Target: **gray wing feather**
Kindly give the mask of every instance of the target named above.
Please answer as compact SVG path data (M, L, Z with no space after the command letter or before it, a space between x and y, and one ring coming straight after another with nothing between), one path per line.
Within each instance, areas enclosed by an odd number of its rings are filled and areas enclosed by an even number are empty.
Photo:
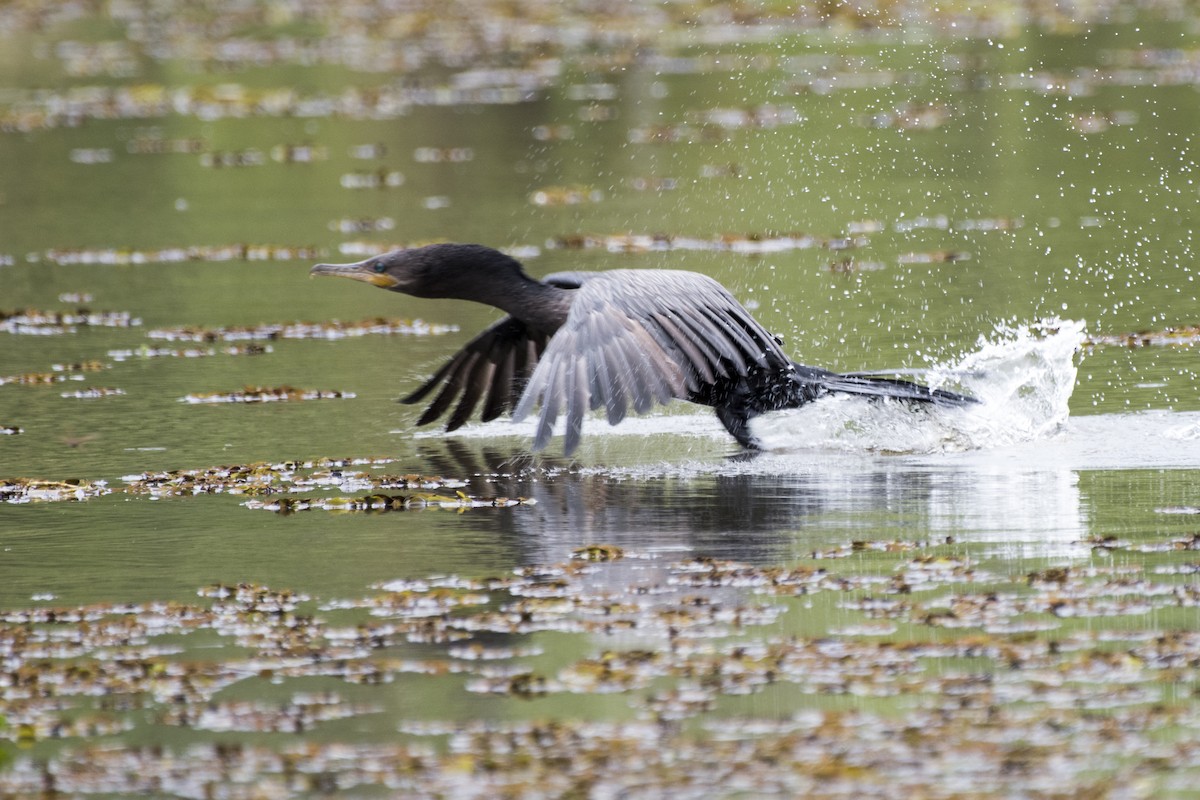
M604 406L611 425L621 421L630 407L639 414L649 411L655 403L665 404L674 398L686 398L703 387L745 374L752 366L791 363L774 339L719 283L696 273L650 270L620 270L588 274L575 294L565 325L551 338L513 411L514 420L522 420L540 403L533 449L547 445L557 418L565 412L568 425L563 449L568 456L579 443L585 411Z

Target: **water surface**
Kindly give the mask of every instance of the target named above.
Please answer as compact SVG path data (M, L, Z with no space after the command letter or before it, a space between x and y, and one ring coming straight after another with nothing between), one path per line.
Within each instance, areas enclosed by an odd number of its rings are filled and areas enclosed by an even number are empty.
M0 503L0 794L263 796L451 792L668 796L826 792L1015 795L1072 787L1137 795L1183 791L1195 777L1196 525L1200 507L1200 413L1195 327L1195 23L1146 12L1114 20L947 19L925 11L908 28L729 17L671 4L583 14L538 28L488 2L455 35L402 13L356 4L364 22L310 8L210 4L170 25L116 4L95 17L72 6L38 21L16 8L4 11L0 52L0 427L0 479L85 483L87 499ZM496 315L483 307L417 300L346 281L309 280L309 266L430 240L478 241L515 252L535 276L565 269L682 268L719 278L806 364L909 375L980 396L981 407L937 412L840 399L761 421L766 453L743 454L707 411L677 404L612 428L593 418L576 459L527 452L531 429L499 421L449 434L414 426L420 411L396 402ZM202 491L145 491L159 473L229 474L241 464L251 480L214 480ZM187 402L252 387L325 393L323 400ZM423 319L413 333L347 332L344 322ZM406 510L366 512L352 502L375 493L420 500ZM538 44L500 46L486 32L520 30ZM308 510L270 511L281 498L313 500ZM405 488L382 478L444 478Z

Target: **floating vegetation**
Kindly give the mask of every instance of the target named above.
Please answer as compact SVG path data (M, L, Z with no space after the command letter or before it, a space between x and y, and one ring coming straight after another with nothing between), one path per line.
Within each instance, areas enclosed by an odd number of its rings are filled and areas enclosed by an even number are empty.
M64 364L56 363L51 365L51 369L55 372L78 373L98 372L109 368L109 364L96 360L89 360L87 361Z
M427 509L505 508L536 503L533 499L520 497L472 496L461 491L465 481L434 476L374 474L352 468L356 466L387 464L390 459L324 459L304 462L260 463L215 467L204 469L146 473L123 476L125 493L159 498L217 494L242 495L257 498L243 502L247 508L267 510L282 514L318 510L341 512L380 512ZM359 496L295 497L298 493L330 488L342 491L362 491L368 493ZM387 490L408 490L407 494L389 494Z
M353 468L364 466L383 466L393 462L388 458L357 458L353 459L326 459L273 463L260 462L200 469L142 473L122 477L129 493L160 497L226 493L256 495L289 492L310 491L316 488L336 488L343 491L375 491L383 489L405 489L416 490L457 489L467 485L463 480L413 474L401 475L376 475Z
M329 222L329 229L343 234L386 231L395 229L395 220L390 217L381 217L377 218L343 218Z
M1080 133L1086 135L1104 132L1115 126L1131 126L1139 120L1136 112L1126 111L1116 112L1096 112L1070 115L1068 122L1071 128Z
M149 338L168 341L181 341L200 342L291 339L336 339L374 335L440 335L459 331L459 326L429 323L424 321L393 318L369 318L356 321L269 323L253 326L239 326L214 328L190 327L155 329L146 333Z
M13 504L19 504L35 502L55 502L69 500L83 500L111 493L105 481L89 482L75 479L60 481L24 478L8 479L0 477L0 501ZM5 716L0 709L0 717Z
M406 242L384 242L359 240L346 242L339 245L338 250L341 255L364 258L389 252L393 250L418 247L429 244L440 243L445 240L433 240ZM498 249L515 258L525 260L538 257L541 253L540 247L531 245L517 245ZM454 327L454 332L459 329Z
M971 254L965 251L951 250L938 250L929 252L918 252L902 254L898 258L899 264L919 264L956 263L971 260Z
M859 259L848 259L850 258L829 262L828 267L829 271L833 273L849 273L870 272L882 270L886 268L884 262Z
M1149 346L1189 346L1200 342L1200 325L1185 325L1176 327L1117 334L1090 334L1084 341L1085 346L1102 346L1107 345L1133 348Z
M627 135L628 141L632 144L661 144L694 143L702 141L719 141L724 137L718 128L712 127L707 128L686 123L677 124L659 124L636 127L629 130Z
M735 162L722 164L705 164L700 167L699 176L704 179L721 178L739 178L743 173L743 167Z
M771 129L802 124L806 119L795 107L775 104L763 104L757 106L742 108L718 108L687 112L685 122L674 124L665 123L631 128L627 134L627 140L633 144L665 144L721 141L727 137L728 132L747 129Z
M677 179L668 177L636 177L627 179L627 184L636 191L672 191L678 188L679 182Z
M94 164L111 163L113 160L113 153L111 148L77 148L70 151L69 157L72 162L82 164Z
M273 352L273 347L269 345L253 344L231 345L218 350L214 348L193 348L185 349L148 347L144 345L133 349L109 350L107 355L115 361L122 362L135 359L166 358L197 358L213 356L219 353L232 356L250 356L261 355Z
M87 389L61 393L61 397L71 399L96 399L106 397L126 395L126 393L123 389L111 387L92 387Z
M542 125L534 126L531 132L534 139L541 142L564 141L574 139L574 130L570 125L560 124L554 125Z
M115 327L119 328L141 326L141 319L132 316L129 312L105 311L95 311L85 308L80 308L72 311L58 311L30 309L7 311L0 310L0 332L27 335L55 335L74 332L81 327Z
M286 164L304 164L327 160L329 156L327 147L308 144L282 144L272 147L270 152L272 160Z
M587 561L614 561L624 557L624 550L616 545L595 544L583 547L572 551L571 556L575 559Z
M405 177L402 172L381 169L373 171L344 173L339 180L341 187L348 189L375 189L396 188L405 184Z
M244 503L247 508L268 510L283 514L314 510L349 512L378 512L417 509L450 509L463 510L475 508L505 508L520 505L533 505L536 501L530 498L486 497L473 497L459 491L453 496L425 493L406 495L391 495L380 493L355 497L325 497L319 498L285 497L268 500L251 500Z
M805 117L794 107L774 104L764 104L746 108L718 108L692 112L689 116L702 125L714 126L723 130L756 129L769 129L800 124L805 121Z
M191 404L249 403L284 402L332 399L350 399L356 396L353 392L301 389L286 385L276 387L246 386L241 390L230 392L195 393L186 395L181 401Z
M533 191L529 196L529 202L534 205L542 207L570 206L591 203L601 202L604 198L604 193L596 188L582 186L549 186Z
M352 158L358 160L375 160L384 158L387 154L387 148L385 144L381 143L375 143L373 144L364 144L351 146L348 151L348 155Z
M563 236L547 241L547 248L588 250L599 249L617 253L665 252L674 250L732 252L751 254L818 248L842 249L867 243L860 239L824 239L801 233L784 234L764 233L743 235L730 234L709 238L697 238L664 234L612 234L606 235L578 234Z
M469 147L420 147L415 149L413 157L417 163L464 163L474 160L475 154L473 149Z
M210 168L234 168L263 166L266 162L266 157L262 151L256 148L247 148L242 150L232 151L215 151L203 153L200 158L201 165Z
M319 259L325 253L321 249L309 246L237 243L225 245L167 247L154 250L144 250L109 248L95 249L52 249L39 254L32 254L26 259L33 262L43 261L62 266L75 265L121 265L163 263L177 263L193 261L219 262L243 260L248 261L282 261Z
M939 128L946 124L952 117L951 109L944 103L907 103L893 110L860 117L858 121L861 126L876 129L891 129L903 131L924 130L931 130Z
M30 747L45 740L76 740L36 757L18 756L0 773L0 793L40 793L51 775L57 788L183 795L307 795L296 775L318 775L330 785L452 795L468 779L477 797L497 791L566 793L584 781L591 792L710 796L713 785L757 796L777 793L875 795L881 791L940 796L963 784L990 795L1049 794L1059 785L1103 791L1133 785L1148 791L1196 776L1189 741L1200 733L1188 670L1200 656L1200 634L1170 624L1199 605L1193 539L1174 537L1130 543L1107 541L1097 558L1003 574L980 568L960 545L901 540L849 541L788 565L762 566L720 559L627 553L608 544L580 547L563 563L534 563L506 575L482 578L447 575L389 580L360 597L314 598L306 592L246 583L202 586L196 602L60 605L48 594L31 607L0 610L0 647L8 658L0 690L1 737ZM395 743L373 737L340 742L330 722L379 713L369 687L403 679L412 691L435 679L441 692L485 693L509 707L498 719L401 719ZM139 719L211 733L325 733L316 738L192 744L165 757L161 748L93 739L135 729ZM624 722L518 718L529 699L583 694L622 698L634 717ZM1155 552L1167 560L1150 569L1110 557L1120 546ZM792 705L769 713L737 699L783 689ZM347 690L302 691L313 677L345 682ZM844 573L826 567L831 557L856 559ZM324 460L305 467L336 470L352 464ZM240 684L241 699L221 693ZM299 463L266 467L286 473ZM803 617L803 636L789 623Z
M1001 217L994 218L979 218L959 220L955 225L955 230L970 231L1010 231L1025 227L1023 218Z
M8 376L0 376L0 385L8 384L31 385L46 385L69 380L83 380L83 375L66 374L59 372L32 372Z
M532 70L479 70L468 77L480 85L380 86L366 87L350 86L336 93L302 93L291 87L253 88L230 82L215 88L206 86L168 86L150 83L133 86L79 86L63 90L44 90L33 93L13 92L13 100L0 105L0 132L28 132L49 130L95 119L159 120L177 115L204 120L291 115L302 117L340 117L356 119L396 119L405 116L415 106L505 105L532 102L551 85L554 75Z
M126 144L126 152L133 155L185 154L190 155L200 155L209 149L208 141L201 137L165 138L160 131L144 131L137 134L128 140Z
M382 707L370 705L351 705L335 694L297 694L281 705L251 702L214 702L201 707L176 709L162 716L158 721L164 724L218 732L250 732L301 733L311 730L322 722L381 712Z

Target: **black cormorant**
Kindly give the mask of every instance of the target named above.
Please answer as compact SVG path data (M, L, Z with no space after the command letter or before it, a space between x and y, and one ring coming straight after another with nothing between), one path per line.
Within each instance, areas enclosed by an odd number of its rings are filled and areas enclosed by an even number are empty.
M350 264L317 264L310 273L348 277L416 297L470 300L497 307L508 314L479 334L403 402L416 403L439 390L417 424L433 422L454 405L445 429L453 430L465 423L482 400L481 420L489 421L509 410L518 422L540 403L533 450L546 446L560 412L566 415L564 454L571 455L580 441L585 411L604 408L610 425L622 421L630 407L639 414L677 398L713 407L727 430L746 448L758 447L748 428L748 419L765 412L799 407L831 392L958 406L976 402L973 398L903 380L861 375L845 375L793 362L782 349L780 340L763 328L723 286L703 274L673 270L628 270L553 273L540 280L529 277L516 259L483 245L446 243L394 251Z

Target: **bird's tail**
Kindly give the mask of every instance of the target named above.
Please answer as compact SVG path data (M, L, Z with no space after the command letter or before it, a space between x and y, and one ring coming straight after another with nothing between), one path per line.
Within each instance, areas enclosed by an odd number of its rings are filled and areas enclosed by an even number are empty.
M817 374L809 376L825 392L926 402L941 406L951 407L971 405L980 402L973 397L946 390L933 388L908 380L860 374L840 374L822 371Z

